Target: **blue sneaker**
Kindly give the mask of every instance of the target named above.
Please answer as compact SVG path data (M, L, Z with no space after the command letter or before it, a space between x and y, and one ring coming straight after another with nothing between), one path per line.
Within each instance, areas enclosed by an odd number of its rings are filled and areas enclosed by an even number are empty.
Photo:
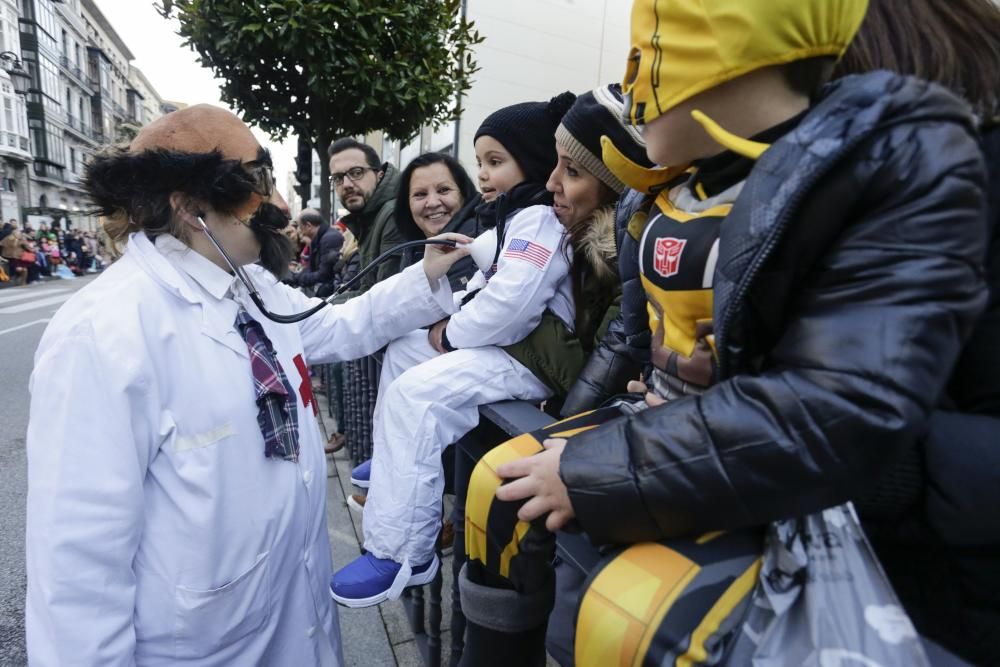
M371 466L372 461L370 459L352 469L351 475L351 483L360 488L369 488L370 484Z
M428 584L436 576L440 563L435 554L429 562L412 568L408 576L403 571L402 565L390 559L378 559L370 553L366 553L335 573L330 580L331 596L337 603L350 608L361 608L376 605L390 599L397 599L406 587Z

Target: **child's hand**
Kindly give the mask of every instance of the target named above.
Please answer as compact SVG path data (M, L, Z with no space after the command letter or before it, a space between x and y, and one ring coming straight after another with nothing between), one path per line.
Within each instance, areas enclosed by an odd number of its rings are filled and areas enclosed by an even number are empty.
M441 354L445 354L449 351L443 347L442 338L443 340L443 333L450 318L446 318L433 325L428 332L428 340L431 347Z
M497 488L496 497L503 501L513 501L530 498L521 508L518 513L518 519L525 521L530 521L547 513L546 528L553 532L562 528L575 514L566 488L559 475L559 466L562 452L566 443L566 439L548 439L543 444L545 451L500 466L496 471L500 476L506 478L521 478Z
M643 381L633 381L628 382L627 387L627 391L631 393L644 393L644 402L650 407L654 407L666 403L664 399L650 391L647 386Z
M455 262L469 254L468 244L474 239L464 235L455 233L445 233L432 237L432 240L452 240L459 244L455 247L431 244L425 246L423 264L424 272L433 287L441 277L445 275Z

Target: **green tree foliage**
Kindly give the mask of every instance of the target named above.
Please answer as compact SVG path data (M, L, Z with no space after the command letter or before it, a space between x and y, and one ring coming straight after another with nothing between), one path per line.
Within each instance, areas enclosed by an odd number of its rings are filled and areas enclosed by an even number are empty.
M393 139L409 140L428 122L436 127L462 114L458 101L471 84L471 76L478 70L471 48L483 40L462 13L459 0L165 0L159 8L163 17L177 17L184 42L199 54L199 60L221 79L221 97L251 123L280 140L292 133L308 138L320 156L322 165L321 199L324 215L329 213L328 167L324 152L333 139L342 135L357 135L380 129Z

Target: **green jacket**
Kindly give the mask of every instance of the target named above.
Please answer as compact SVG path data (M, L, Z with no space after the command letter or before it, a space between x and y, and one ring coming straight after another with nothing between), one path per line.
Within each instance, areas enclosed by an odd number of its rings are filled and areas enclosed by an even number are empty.
M399 185L399 171L391 165L387 165L385 174L362 210L344 216L342 220L355 237L358 243L362 270L382 253L404 242L394 222L395 200ZM400 257L396 256L382 263L377 270L364 277L358 287L349 294L354 296L365 292L377 283L399 272L400 268Z
M581 373L587 358L601 339L609 324L619 313L621 289L617 273L617 255L614 239L614 207L607 207L596 212L589 224L588 231L575 255L574 262L583 262L587 268L582 275L582 282L574 290L575 311L575 332L570 332L563 322L547 310L537 328L522 341L502 348L512 357L527 368L552 390L556 399L564 398Z

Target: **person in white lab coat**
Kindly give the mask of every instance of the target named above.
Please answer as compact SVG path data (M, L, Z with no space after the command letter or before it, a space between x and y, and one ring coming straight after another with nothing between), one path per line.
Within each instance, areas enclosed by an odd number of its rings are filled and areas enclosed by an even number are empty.
M262 313L198 219L255 285L266 308L280 314L298 313L320 302L278 282L269 269L280 269L287 260L281 228L288 222L287 205L275 188L268 157L245 125L230 112L201 104L168 115L145 127L127 149L112 149L89 162L84 185L109 222L105 229L128 244L123 258L65 303L48 326L35 356L27 446L28 458L26 631L31 665L338 665L342 663L337 613L329 595L330 557L325 509L325 460L307 364L365 356L407 331L439 320L454 310L451 290L441 277L464 250L448 253L429 245L424 261L346 304L326 308L296 324L276 324Z
M434 546L441 523L441 498L444 486L440 452L478 424L480 405L511 399L540 401L552 395L555 388L536 362L547 353L539 349L511 348L535 333L547 316L544 334L558 329L569 347L576 335L592 338L613 296L603 301L595 320L588 311L582 318L577 297L593 301L594 294L582 295L580 285L595 286L587 277L603 269L609 293L617 290L616 272L584 250L596 228L604 229L613 260L613 206L624 186L601 161L601 139L611 133L629 154L645 154L639 135L621 127L622 101L618 90L605 87L576 100L571 95L546 103L525 103L499 110L487 118L475 136L484 199L502 215L508 215L504 230L497 226L481 235L501 245L495 265L475 274L464 292L455 295L459 311L427 332L418 330L390 344L383 364L375 412L369 492L364 507L365 554L335 573L331 585L335 601L349 607L366 607L396 597L406 586L431 580L438 566ZM526 146L535 151L549 147L543 158L534 159ZM545 359L558 367L566 359ZM356 468L351 481L365 474Z

